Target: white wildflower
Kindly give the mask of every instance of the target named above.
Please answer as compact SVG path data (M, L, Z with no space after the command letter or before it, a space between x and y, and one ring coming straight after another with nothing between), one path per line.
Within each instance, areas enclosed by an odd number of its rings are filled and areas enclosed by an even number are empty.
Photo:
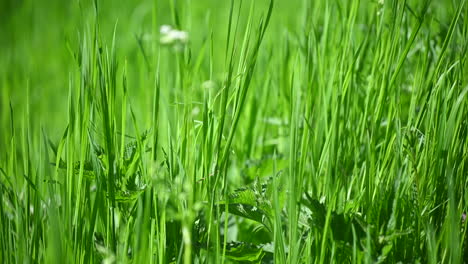
M183 43L186 43L188 40L188 33L184 31L183 31L174 30L169 33L174 39L179 41Z
M206 80L208 81L204 81L201 86L202 86L203 89L207 89L208 90L216 88L217 86L216 82L215 82L211 80Z
M189 37L188 32L175 29L168 25L164 25L160 27L160 35L161 33L160 41L162 44L173 45L177 45L184 44L188 42Z
M192 115L193 116L197 116L200 112L200 108L197 106L193 108L191 113Z
M168 34L172 29L172 27L168 25L162 25L160 28L160 33L164 35L164 34Z

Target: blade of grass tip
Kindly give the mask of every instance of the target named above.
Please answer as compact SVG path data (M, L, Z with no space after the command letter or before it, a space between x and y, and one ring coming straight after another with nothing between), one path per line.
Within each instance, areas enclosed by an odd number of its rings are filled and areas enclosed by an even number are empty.
M228 106L229 89L231 85L234 65L233 59L234 57L234 50L231 55L228 72L224 85L222 95L221 103L220 107L221 107L220 121L218 127L218 132L216 146L216 150L215 152L217 156L216 159L216 163L214 173L216 174L215 179L215 186L209 188L215 188L218 181L219 175L218 170L223 163L223 153L221 153L221 142L223 137L223 133L226 116L226 113Z
M140 51L142 55L148 72L150 72L151 67L150 64L147 53L146 53L143 42L143 35L141 34L139 35L135 34L134 36L136 40Z
M140 156L141 157L142 157L143 151L143 145L141 136L140 131L138 127L137 121L132 107L130 104L130 111L132 119L132 122L135 130L136 136L137 146L137 150ZM144 165L142 164L141 164L142 166Z
M258 56L257 57L264 31L260 31L257 40L253 49L251 57L246 70L246 76L242 84L242 87L239 87L239 98L236 107L230 131L228 137L227 142L224 148L221 158L221 164L227 161L229 151L237 126L241 113L244 108L244 105L248 89L250 87L250 83L253 77L254 72ZM263 27L261 22L260 28L266 30L267 23ZM273 0L270 3L269 11L268 12L272 11L272 6ZM243 49L248 49L247 42L244 42L246 45ZM247 35L244 36L247 38ZM269 13L269 17L271 14ZM251 20L249 17L249 21Z
M223 199L226 201L228 200L227 175L227 170L228 168L226 163L227 161L227 156L225 159L225 154L226 146L231 144L228 142L224 149L223 154L221 157L220 170L222 170L223 181L222 190L224 197ZM237 33L239 26L240 18L242 9L242 5L243 1L239 0L238 11L235 28L234 27L233 37L232 52L234 55L237 39ZM224 234L228 234L228 220L229 216L228 203L226 203L224 207L224 218L225 216L224 225ZM226 254L227 244L227 235L225 235L223 241L223 249L221 262L224 263ZM248 20L248 23L250 26L252 18L253 3L252 1L251 10ZM244 46L241 50L241 57L240 61L242 61L243 54L244 50ZM226 102L226 107L231 104L228 102ZM242 62L240 62L239 67L241 66ZM228 93L226 89L226 97ZM232 58L235 56L231 56L231 60ZM246 30L249 31L249 29ZM244 43L245 45L245 40Z
M57 149L56 156L55 169L54 178L52 179L50 179L54 181L57 180L59 168L60 168L60 165L63 161L61 157L62 157L63 150L69 136L69 126L68 124L59 142ZM71 166L73 165L68 164L67 167ZM49 178L51 175L52 174L47 174L45 175L50 175Z
M239 107L239 102L242 96L239 96L244 92L241 85L243 72L246 67L248 56L250 40L251 40L252 22L254 6L255 1L252 1L250 7L249 16L248 16L246 29L244 34L243 43L240 51L241 51L238 62L238 67L237 71L239 74L235 84L236 89L235 90L236 92L234 96L234 103L233 107L235 113ZM238 21L240 20L240 6L239 11ZM237 32L237 26L238 22L237 22L235 32ZM235 43L232 44L235 46Z
M30 102L29 98L30 90L29 80L27 80L26 95L26 112L23 117L22 138L23 167L23 176L27 183L27 191L26 198L27 196L26 207L26 223L33 223L26 225L26 234L29 234L29 238L32 240L26 239L29 243L28 242L27 249L28 249L27 253L29 257L30 262L33 258L34 250L37 244L37 241L31 239L33 236L31 235L37 227L38 222L36 218L32 216L31 212L31 208L35 208L36 202L33 206L33 200L37 200L40 195L38 190L31 177L34 177L31 167L30 138Z
M440 50L439 56L435 65L435 67L426 80L426 84L425 85L426 89L426 94L425 99L422 100L422 104L421 109L422 109L417 119L415 127L420 127L421 122L423 121L423 117L428 108L424 107L429 103L430 98L432 94L432 90L434 86L432 84L436 75L440 69L447 49L450 42L454 33L456 25L461 15L464 6L467 0L463 0L459 5L455 15L452 20L442 46Z
M297 243L298 230L297 219L297 201L296 197L297 193L296 189L297 179L297 140L297 120L299 108L299 92L294 88L295 84L294 71L292 74L290 87L291 91L291 95L297 99L291 102L291 110L289 134L290 135L289 144L289 180L288 185L290 194L288 199L289 204L288 208L289 232L289 248L288 263L297 263L298 259L298 253L299 249Z
M194 72L196 73L200 71L200 68L202 64L205 59L206 50L209 42L209 38L204 38L203 43L201 47L198 55L196 59L194 64L193 71Z
M266 18L262 28L261 33L260 42L262 41L268 26L270 22L271 17L273 10L274 4L274 0L270 0L269 6L268 9Z
M179 29L181 28L181 24L178 9L179 11L180 6L175 6L177 5L177 1L175 0L169 2L170 6L171 13L173 21L177 28Z
M80 111L78 123L79 145L79 168L76 195L72 222L74 226L79 226L84 223L84 219L78 216L83 213L81 205L84 204L82 197L83 187L87 187L85 183L83 183L84 168L86 160L86 156L89 145L87 134L89 118L89 104L85 101L84 105L78 106L79 111ZM80 230L76 227L74 236L76 244L80 244L80 248L83 247L83 241L78 241L81 236L85 233L85 230ZM82 102L84 100L88 100L81 97L86 96L84 93L79 93L79 97L78 102Z
M426 0L422 11L421 14L418 18L418 23L415 30L412 32L411 36L404 49L397 63L397 65L390 79L388 86L391 87L395 81L411 48L425 20L426 14L429 7L430 3L431 0Z
M21 262L27 262L31 260L26 256L22 255L27 253L27 244L26 246L27 239L26 235L27 231L25 227L27 223L25 223L26 219L24 213L30 209L24 206L29 206L24 202L23 193L22 182L20 182L21 177L17 177L19 170L18 166L19 154L17 148L18 148L17 137L14 133L11 133L10 146L8 158L7 171L9 172L9 176L14 178L14 184L10 190L15 193L14 200L10 206L11 209L14 210L14 215L11 216L10 219L14 228L14 232L17 232L19 234L13 238L15 242L13 246L18 255L15 260ZM14 123L15 118L13 108L10 101L10 117L14 127ZM13 127L12 131L15 132L16 129ZM21 194L15 194L19 191L21 191Z
M126 121L127 93L127 79L126 75L127 69L127 61L125 61L123 73L122 88L123 98L122 98L121 127L121 132L122 136L121 136L120 157L120 166L123 167L124 165L125 144L126 125Z
M10 117L10 138L13 139L15 134L14 117L14 113L12 103L10 99L9 103Z
M225 61L227 64L228 60L228 56L230 43L231 31L232 23L232 19L234 8L234 1L236 0L231 0L230 2L230 6L228 20L227 34L226 38L225 57ZM232 60L232 56L231 58L230 62Z
M228 106L228 102L229 92L233 78L235 51L234 44L228 61L227 59L227 55L229 51L229 46L231 35L232 22L232 18L234 10L234 1L236 0L231 0L229 15L228 27L226 45L226 62L230 61L227 66L228 67L227 71L227 75L225 80L222 94L221 105L220 123L218 128L218 132L216 148L216 152L218 156L217 161L215 168L215 174L218 169L220 164L220 157L219 159L221 148L221 143L225 120L226 113ZM234 43L236 38L234 35ZM216 178L215 182L219 181Z
M75 132L76 118L74 106L75 102L73 90L73 84L71 76L69 76L69 84L68 107L68 113L69 133L67 134L66 143L67 147L66 151L67 163L67 177L65 177L63 190L65 191L64 195L64 199L66 210L67 215L72 207L72 198L75 194L76 186L74 162L75 143L74 136Z
M159 119L160 97L160 89L161 91L160 82L160 56L158 56L157 69L156 67L155 78L154 87L153 108L153 137L152 158L152 162L156 161L157 155L158 140L159 126Z
M101 53L98 57L100 62L98 66L99 74L100 103L102 118L102 126L104 130L104 144L108 168L106 173L107 179L107 191L110 202L110 208L109 208L112 221L110 222L111 236L110 242L113 252L116 253L117 248L115 224L115 195L116 172L114 168L114 158L115 152L113 148L114 144L113 135L114 129L112 113L113 106L112 95L113 97L112 91L115 87L115 83L110 79L116 76L111 76L111 74L116 72L111 69L114 65L111 60L108 56L104 58Z
M8 182L10 183L11 189L14 192L15 196L12 207L17 210L21 208L20 200L17 196L16 192L19 185L17 177L13 177L17 174L17 167L16 169L17 159L16 142L14 120L14 113L12 103L10 99L10 112L11 132L9 140L9 153L10 153L7 157L6 171L8 172L8 176L5 177ZM14 217L15 225L21 226L21 221L20 214L15 214ZM20 243L19 248L25 248ZM21 258L16 261L26 261ZM10 181L9 176L13 179ZM11 246L15 248L15 245ZM25 253L24 251L20 253ZM19 249L14 248L17 250Z
M217 131L217 138L215 147L216 159L213 173L215 174L213 186L207 186L208 190L206 191L209 193L213 192L210 198L210 207L213 208L215 201L216 194L215 191L221 176L221 172L223 164L221 161L221 143L228 104L228 97L233 75L235 47L233 46L229 60L228 61L229 45L231 41L232 21L234 9L234 0L231 0L227 32L225 56L226 57L225 62L228 63L227 68L227 75L224 83L220 108L221 106L220 120ZM214 222L215 239L216 237L215 246L215 258L216 262L220 262L219 249L219 239L218 235L219 227L219 220ZM216 220L212 216L212 210L210 210L210 221L208 229L210 234L212 221ZM216 206L216 216L220 217L220 208ZM225 251L225 245L223 245L223 252L222 259L224 259Z

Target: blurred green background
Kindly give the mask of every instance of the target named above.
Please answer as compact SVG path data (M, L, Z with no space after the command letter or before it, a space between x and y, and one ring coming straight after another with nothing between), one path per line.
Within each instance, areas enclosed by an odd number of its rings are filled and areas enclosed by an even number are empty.
M80 40L86 32L90 34L95 15L94 4L92 0L73 0L69 1L53 0L42 1L38 0L2 0L0 4L0 68L1 122L3 128L9 127L9 100L20 117L24 108L26 89L30 89L30 107L40 120L44 127L56 127L64 124L63 120L68 90L68 79L73 70L74 61L71 53L79 50ZM164 24L172 24L170 4L174 4L180 14L182 28L190 33L192 53L196 54L203 40L213 31L215 45L220 47L214 51L220 54L224 51L224 36L229 8L229 1L210 0L182 1L151 0L147 1L98 0L101 35L110 42L114 26L116 26L116 38L118 61L126 60L128 64L131 95L144 94L144 87L138 83L138 76L143 59L137 39L143 37L145 46L149 46L159 38L153 31L153 22L158 27ZM303 23L305 10L308 0L278 0L275 4L272 20L268 33L272 37L265 40L268 47L280 46L287 30L298 33L304 32ZM432 16L435 36L444 34L454 7L459 1L452 1L448 4L443 1L433 1L429 12ZM268 1L257 1L257 10L264 10ZM408 5L417 6L419 1L408 1ZM374 5L377 11L377 1L369 1L368 5ZM245 1L244 8L246 12L251 1ZM334 17L336 23L340 22L340 17ZM317 12L315 16L320 17L322 12ZM222 65L223 60L214 60ZM318 21L318 18L305 18ZM348 1L336 1L343 3Z
M73 1L49 0L45 1L29 0L0 0L0 51L1 121L4 129L9 127L9 101L18 117L25 109L26 90L30 89L29 105L35 119L32 125L41 125L48 128L60 128L56 131L50 131L53 135L61 131L65 124L67 99L70 75L76 70L72 52L77 52L84 34L91 34L95 17L94 1ZM98 1L99 15L99 22L104 43L110 43L114 27L116 27L116 42L118 61L126 61L128 65L130 96L145 95L145 87L139 81L141 65L145 63L137 40L141 37L147 52L151 52L151 45L159 40L159 35L152 30L152 23L156 23L157 28L164 24L172 25L170 1L159 0L146 1L104 0ZM215 51L221 55L224 51L226 22L229 10L229 1L207 0L173 1L180 14L182 29L189 32L192 50L195 55L206 37L213 31L214 42L217 47ZM298 14L302 2L298 0L277 1L269 34L275 34L279 45L283 30L294 27L299 19ZM257 4L258 10L264 10L268 2L259 0ZM217 67L221 67L224 60L215 60ZM244 4L245 13L250 4ZM153 12L157 14L153 22Z

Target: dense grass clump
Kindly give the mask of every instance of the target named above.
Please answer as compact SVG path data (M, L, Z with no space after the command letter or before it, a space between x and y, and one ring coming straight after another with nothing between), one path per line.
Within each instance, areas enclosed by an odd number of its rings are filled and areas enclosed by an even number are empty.
M199 0L195 1L153 0L134 1L114 0L7 0L0 3L0 217L0 263L395 263L465 263L468 258L467 224L468 198L468 5L465 0L432 1L428 0L331 1L325 0Z

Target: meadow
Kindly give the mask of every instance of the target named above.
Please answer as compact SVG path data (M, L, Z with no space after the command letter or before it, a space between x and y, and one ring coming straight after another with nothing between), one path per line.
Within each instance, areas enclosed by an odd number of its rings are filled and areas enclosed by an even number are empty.
M0 10L0 263L435 263L468 263L467 213L468 209L468 5L465 0L311 0L140 0L2 0Z

